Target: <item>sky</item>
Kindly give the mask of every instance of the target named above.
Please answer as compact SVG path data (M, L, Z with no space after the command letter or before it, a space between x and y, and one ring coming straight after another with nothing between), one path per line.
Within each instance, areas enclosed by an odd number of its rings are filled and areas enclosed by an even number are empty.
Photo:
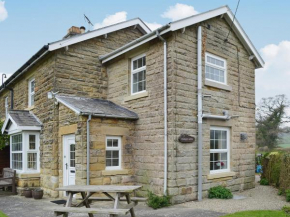
M238 0L208 0L204 1L196 0L149 0L143 1L121 0L109 0L105 1L93 0L19 0L0 0L0 73L12 74L44 45L62 38L71 26L83 26L92 30L97 28L137 17L141 18L149 27L153 29L177 19L213 9L227 4L234 11L235 11ZM265 61L265 67L256 71L256 102L258 103L261 98L274 96L280 94L286 94L289 100L290 98L290 30L289 26L290 20L289 11L290 5L290 1L286 0L273 1L269 0L241 0L237 14L238 20ZM85 22L83 14L86 14L94 25L92 28Z

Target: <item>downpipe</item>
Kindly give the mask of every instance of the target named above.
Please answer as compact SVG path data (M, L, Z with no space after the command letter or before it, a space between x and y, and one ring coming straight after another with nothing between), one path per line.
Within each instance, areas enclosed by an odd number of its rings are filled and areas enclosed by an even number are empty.
M168 175L167 171L168 171L167 165L168 161L168 157L167 148L168 150L167 143L167 44L166 40L162 37L160 35L158 29L156 32L157 37L163 42L164 46L164 191L164 195L167 195L167 179Z
M90 124L89 124L91 120L92 115L90 115L92 114L88 115L87 124L87 185L91 184L90 183Z
M202 105L202 59L202 28L200 25L198 28L198 44L197 49L198 67L197 65L198 73L198 201L202 201L202 188L203 190L202 184L202 180L203 180L202 176L203 164L202 166L203 150L203 134L202 125L203 121L202 120L203 116Z

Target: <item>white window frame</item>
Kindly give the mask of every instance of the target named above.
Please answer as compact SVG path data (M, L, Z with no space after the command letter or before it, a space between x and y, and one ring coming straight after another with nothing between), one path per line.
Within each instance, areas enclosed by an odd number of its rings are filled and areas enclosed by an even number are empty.
M108 166L106 165L106 170L119 170L123 167L121 167L122 158L121 160L122 152L122 148L121 137L119 136L106 136L106 151L108 150L109 151L119 151L119 166ZM107 147L107 141L108 139L112 139L116 140L117 138L118 142L118 147ZM107 156L106 158L106 153L105 154L105 164L106 164Z
M33 91L31 91L31 85L33 81L35 86L35 78L33 78L29 80L28 89L28 106L30 107L34 105L35 103L35 90ZM32 105L32 101L31 99L33 95L34 99L33 103Z
M39 147L40 145L39 132L37 132L23 131L23 132L10 135L10 168L12 168L12 153L21 153L22 155L22 170L16 169L15 169L18 174L21 173L39 173L40 171L40 156ZM12 137L18 135L22 135L22 151L12 151ZM32 169L28 169L28 153L36 153L37 155L36 162L37 160L37 168L36 170ZM29 135L35 135L35 148L34 150L30 150L29 147Z
M214 126L209 128L211 133L211 130L218 130L227 131L227 149L210 149L210 154L213 153L222 153L227 152L227 169L215 170L210 170L210 174L215 174L219 173L230 172L230 137L231 139L230 132L230 128L226 127L218 127Z
M139 55L131 59L131 95L134 95L139 94L145 92L146 92L147 84L147 73L146 75L147 71L146 69L147 63L147 59L146 62L145 66L138 68L134 70L133 69L133 62L138 59L145 57L146 60L146 54L142 54L140 55ZM141 71L144 71L145 70L146 79L145 80L146 86L145 90L133 93L133 75Z
M5 114L7 118L9 105L8 101L8 97L9 96L5 97Z
M206 66L208 66L219 70L223 70L224 72L224 82L217 81L212 79L206 78L206 75L205 77L205 79L210 81L225 85L227 85L227 63L226 59L220 57L206 52L205 55L205 74L206 74ZM207 57L215 58L216 59L224 62L224 67L216 65L217 64L213 64L207 61Z

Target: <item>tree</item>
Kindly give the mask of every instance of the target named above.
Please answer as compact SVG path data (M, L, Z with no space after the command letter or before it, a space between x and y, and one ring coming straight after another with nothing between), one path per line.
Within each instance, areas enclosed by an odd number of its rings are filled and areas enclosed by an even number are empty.
M286 113L287 108L289 108L289 101L285 95L278 95L274 97L263 98L258 106L256 110L256 142L259 147L268 146L269 150L277 147L279 139L280 134L282 131L282 125L290 121L290 117Z
M1 130L4 123L4 122L0 120L0 150L2 150L8 143L9 145L9 135L6 134L2 134L2 131Z

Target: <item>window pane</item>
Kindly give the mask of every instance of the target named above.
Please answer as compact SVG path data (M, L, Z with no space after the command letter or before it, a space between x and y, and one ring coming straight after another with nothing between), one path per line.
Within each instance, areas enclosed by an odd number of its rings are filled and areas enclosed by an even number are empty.
M142 62L142 58L141 58L137 60L138 62L138 68L142 67L143 66Z
M147 65L146 64L146 57L144 55L143 60L143 66Z
M118 141L119 140L115 139L113 141L113 147L118 147Z
M142 71L137 74L139 74L138 77L139 75L138 80L141 81L145 80L144 74L145 76L145 71Z
M111 161L111 159L106 159L106 165L107 167L112 166Z
M29 135L29 149L31 150L35 150L36 148L36 136L34 135Z
M210 140L210 149L215 149L215 141L214 140Z
M119 151L113 151L113 156L111 157L115 158L119 158Z
M139 82L138 85L138 92L145 90L143 88L143 82Z
M113 166L119 166L119 159L113 159Z
M217 130L215 130L215 140L220 139L221 139L221 131Z
M108 139L107 142L107 147L112 147L112 139Z
M21 170L22 170L22 153L12 153L12 160L11 158L12 165L12 169Z
M30 106L33 106L34 104L34 95L31 95L31 100L30 104L31 102Z
M138 73L134 73L136 74L133 74L133 83L139 82L138 81Z
M30 87L31 89L30 88L31 93L34 92L35 88L35 80L34 80L30 82Z
M133 70L137 69L137 60L136 60L134 61L133 62Z
M20 134L18 135L12 136L12 151L22 151L22 134Z
M133 93L134 93L138 92L137 87L138 83L134 83L136 84L133 84Z
M221 160L224 160L222 161L227 160L227 153L221 153Z
M210 133L210 139L214 139L214 130L211 130Z
M70 167L75 167L75 144L71 144L70 147Z
M27 168L31 170L37 170L37 153L28 153L27 156Z
M106 158L112 158L112 151L106 151Z
M227 140L222 140L222 149L227 149Z

